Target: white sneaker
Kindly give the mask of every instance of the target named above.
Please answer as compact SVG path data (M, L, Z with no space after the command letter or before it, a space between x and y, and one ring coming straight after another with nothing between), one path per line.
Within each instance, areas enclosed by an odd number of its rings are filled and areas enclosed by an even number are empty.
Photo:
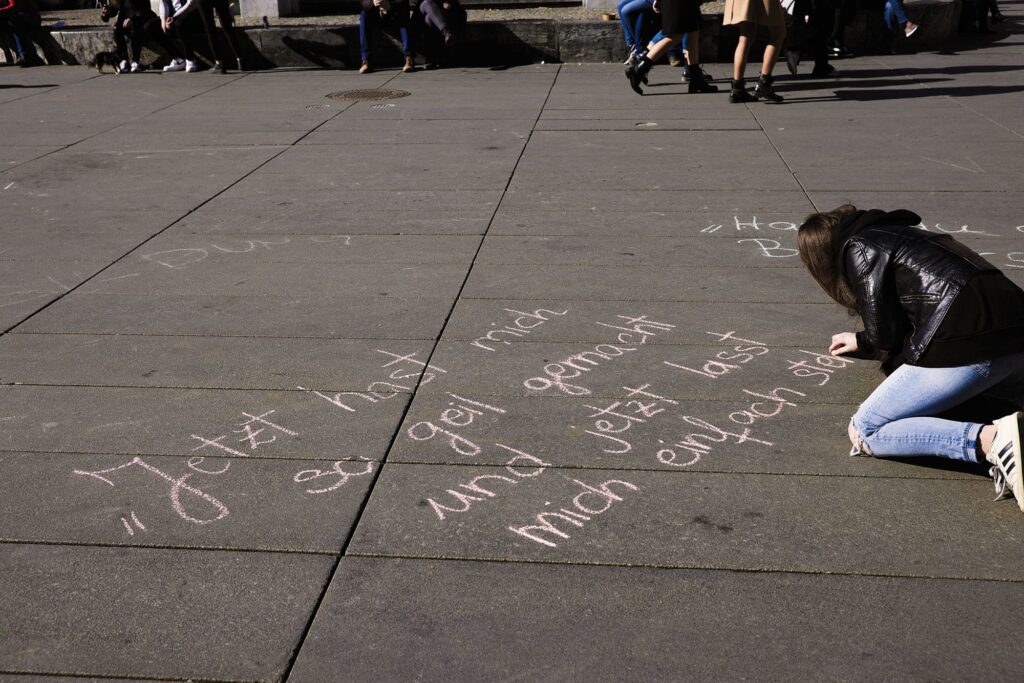
M1013 496L1016 500L1020 509L1024 513L1024 463L1022 463L1022 448L1021 435L1024 424L1024 412L1017 412L995 421L997 430L990 453L985 457L992 465L989 472L995 483L997 495L996 500Z
M172 59L170 63L162 69L165 72L175 72L184 70L186 68L186 64L185 60L181 59Z
M130 69L131 73L138 73L144 70L144 68L138 62L134 61L131 64Z
M197 62L190 60L186 60L185 65L185 72L191 73L199 71L199 67Z
M127 73L130 69L130 63L126 60L121 60L115 69L115 73Z
M910 38L918 29L919 25L909 21L905 26L904 32L906 38Z

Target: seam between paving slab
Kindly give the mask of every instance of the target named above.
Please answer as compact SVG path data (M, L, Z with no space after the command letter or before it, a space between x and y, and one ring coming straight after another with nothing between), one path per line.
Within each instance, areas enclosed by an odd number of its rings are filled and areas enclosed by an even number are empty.
M452 301L451 305L435 341L427 356L424 367L428 367L468 283L489 231L495 221L504 199L508 193L520 163L524 157L557 82L563 66L559 64L555 69L547 92L539 108L526 138L513 165L499 199L495 204L485 228L479 236L479 243L466 271L462 284ZM401 417L397 423L381 465L374 473L347 537L317 601L312 610L306 626L293 652L281 680L287 681L319 612L327 592L336 574L342 558L346 556L350 543L355 534L387 460L387 456L393 447L413 402L411 399L405 406ZM413 390L413 398L419 389L423 377L421 373Z
M123 121L111 127L98 132L35 158L21 162L0 170L0 175L25 164L43 159L51 155L66 151L70 148L128 124L133 123L145 117L158 113L167 109L218 89L238 80L245 76L242 75L220 83L212 87L190 96L141 115L129 121ZM63 84L57 87L72 86L87 82L100 76L96 75L73 84ZM30 97L52 91L56 88L39 93L33 93ZM0 104L0 106L9 102L27 98L19 98L15 100L10 100Z
M46 676L71 680L84 679L95 681L111 680L116 681L122 680L135 681L176 681L202 683L251 683L252 679L230 679L195 677L164 677L160 676L99 673L76 672L72 673L41 670L4 669L0 668L0 674L24 676Z
M682 570L711 571L750 574L780 574L822 576L847 576L869 578L974 582L1009 584L1024 584L1024 579L996 578L917 574L905 574L874 572L832 571L792 568L783 569L763 567L732 567L715 565L687 564L634 563L607 561L598 562L526 559L481 556L475 557L436 555L419 555L366 553L357 551L348 554L347 557L440 561L538 565L634 568L668 570Z

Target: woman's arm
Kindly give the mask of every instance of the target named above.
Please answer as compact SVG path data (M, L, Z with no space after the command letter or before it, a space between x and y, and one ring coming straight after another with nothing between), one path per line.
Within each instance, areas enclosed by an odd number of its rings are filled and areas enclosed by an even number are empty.
M889 262L889 254L855 239L849 243L846 254L847 271L850 283L857 297L858 307L864 326L864 331L856 333L856 343L861 353L877 357L883 352L894 352L901 345L899 321L894 316L900 309L891 274L887 269Z

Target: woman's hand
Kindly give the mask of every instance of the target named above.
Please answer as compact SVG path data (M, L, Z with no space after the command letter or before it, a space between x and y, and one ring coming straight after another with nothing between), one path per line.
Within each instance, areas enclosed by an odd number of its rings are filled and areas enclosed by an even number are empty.
M858 346L855 333L847 332L836 334L832 336L832 342L829 347L829 353L836 356L857 352Z

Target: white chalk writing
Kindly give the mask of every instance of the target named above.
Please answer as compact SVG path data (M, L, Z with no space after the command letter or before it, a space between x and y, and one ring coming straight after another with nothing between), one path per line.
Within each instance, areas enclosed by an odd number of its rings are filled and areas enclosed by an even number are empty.
M633 483L616 479L607 480L597 485L592 485L571 477L564 477L569 481L584 489L571 498L571 509L566 505L554 511L545 511L535 515L536 524L506 527L512 532L533 542L549 547L558 547L554 539L569 539L571 535L565 530L572 527L581 528L594 517L605 513L615 504L621 502L626 491L636 491L640 488ZM621 494L614 491L613 487L619 488Z
M478 337L471 342L471 346L491 352L496 351L495 346L500 345L510 346L512 342L508 338L514 339L528 335L536 328L549 321L551 316L560 316L568 314L568 309L562 311L540 308L530 312L519 311L514 309L504 308L505 312L515 316L510 322L499 327L499 323L489 323L496 329L489 330L485 335Z

